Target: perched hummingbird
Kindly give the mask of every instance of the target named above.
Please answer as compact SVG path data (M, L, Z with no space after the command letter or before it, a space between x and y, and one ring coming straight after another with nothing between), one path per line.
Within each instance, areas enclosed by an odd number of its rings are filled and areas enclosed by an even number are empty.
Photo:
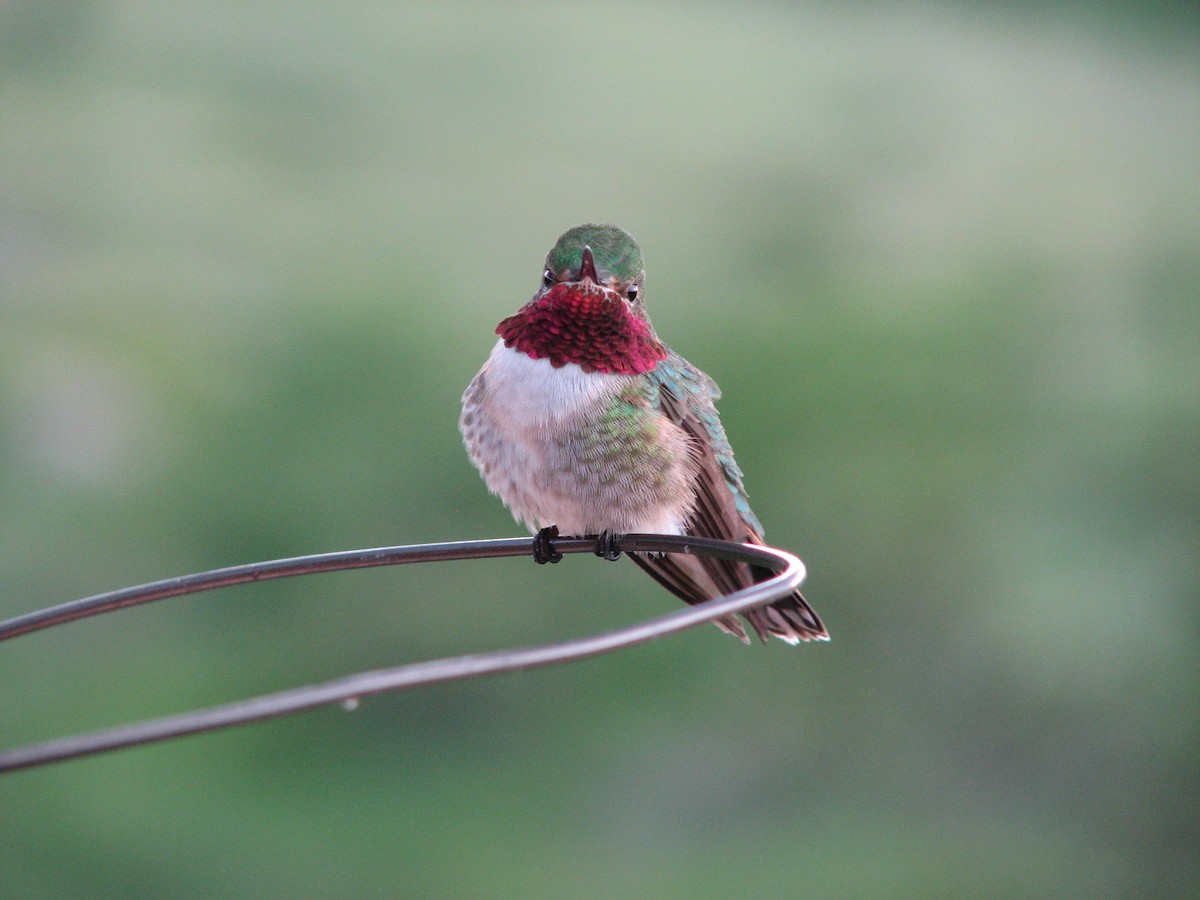
M720 392L713 380L661 343L646 314L643 295L645 275L640 247L630 234L614 225L585 224L564 232L547 256L539 288L529 302L495 329L500 339L464 394L460 426L469 455L490 489L531 531L567 535L653 533L701 536L762 545L762 527L748 505L742 478L715 407ZM741 562L685 555L631 554L631 559L669 590L693 605L771 577L770 573ZM829 637L819 618L798 592L744 616L762 641L773 635L791 644ZM727 617L714 624L748 643L747 631L736 617Z

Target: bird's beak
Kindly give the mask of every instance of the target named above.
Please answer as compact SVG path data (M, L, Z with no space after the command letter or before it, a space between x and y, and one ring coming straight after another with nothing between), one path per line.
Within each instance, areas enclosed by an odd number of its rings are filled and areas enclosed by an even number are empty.
M585 245L583 249L579 277L580 282L586 278L597 284L599 283L591 248Z

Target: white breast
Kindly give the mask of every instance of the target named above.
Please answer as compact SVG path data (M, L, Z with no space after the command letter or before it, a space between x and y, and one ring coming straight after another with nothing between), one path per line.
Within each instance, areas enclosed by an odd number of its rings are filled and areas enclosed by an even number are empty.
M585 372L578 364L570 363L555 368L548 359L534 359L524 353L508 348L501 339L494 346L485 369L488 388L488 403L496 416L505 418L516 429L538 431L578 418L582 411L599 408L631 380L630 376Z
M534 529L556 523L564 534L581 534L601 531L679 533L692 502L689 484L693 467L682 431L672 438L678 445L674 460L665 467L671 485L664 490L657 471L645 483L608 483L575 466L571 438L587 427L588 420L606 408L620 391L635 381L635 376L585 372L577 363L556 367L498 343L464 395L464 411L460 423L469 454L492 492L500 496L516 517ZM659 498L656 488L671 499ZM664 428L680 431L669 423Z

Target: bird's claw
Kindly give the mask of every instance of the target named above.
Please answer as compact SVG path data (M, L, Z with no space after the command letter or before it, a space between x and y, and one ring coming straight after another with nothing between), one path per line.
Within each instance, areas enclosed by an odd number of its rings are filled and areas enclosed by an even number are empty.
M540 529L533 538L533 555L535 562L541 565L548 563L557 563L563 559L563 554L555 550L551 542L560 536L557 526L552 525Z
M614 561L620 558L622 551L616 546L621 536L612 531L605 530L598 535L593 553L597 556L610 561Z

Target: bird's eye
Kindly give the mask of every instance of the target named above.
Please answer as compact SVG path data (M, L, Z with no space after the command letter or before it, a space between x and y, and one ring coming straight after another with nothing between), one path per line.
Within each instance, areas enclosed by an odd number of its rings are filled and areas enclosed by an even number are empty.
M555 282L555 278L553 273L548 267L544 272L542 278L542 283L544 287L551 287Z
M638 299L640 289L638 284L635 283L630 285L626 292L626 296L630 302L634 302Z

